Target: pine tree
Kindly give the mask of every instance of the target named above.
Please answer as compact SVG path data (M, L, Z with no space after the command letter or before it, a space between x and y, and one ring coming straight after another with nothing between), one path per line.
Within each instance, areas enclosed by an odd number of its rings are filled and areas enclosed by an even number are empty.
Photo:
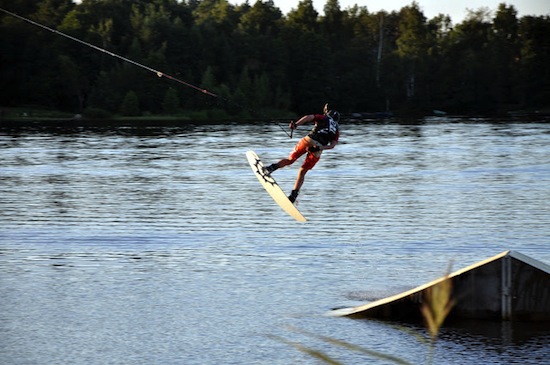
M139 100L136 93L132 90L129 90L125 96L120 109L120 114L124 116L137 116L141 115L139 104Z

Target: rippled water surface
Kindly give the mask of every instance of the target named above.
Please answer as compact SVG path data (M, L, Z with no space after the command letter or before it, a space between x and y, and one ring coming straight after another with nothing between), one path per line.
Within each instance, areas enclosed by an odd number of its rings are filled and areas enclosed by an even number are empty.
M455 270L511 249L550 264L550 125L541 123L432 119L414 123L361 123L342 125L341 143L334 150L325 152L318 166L307 175L298 206L309 221L303 225L292 220L269 198L249 169L244 152L253 148L268 164L286 156L298 139L290 140L275 123L157 126L0 126L0 363L13 364L317 364L314 359L273 338L272 334L320 350L347 364L387 362L339 348L288 328L292 327L340 339L417 363L425 363L429 348L414 335L389 323L328 317L323 314L335 307L357 305L406 290L441 276L451 264ZM524 328L480 322L464 326L444 328L434 351L435 364L544 364L550 357L550 330L547 325ZM298 167L298 163L273 174L285 191L291 190ZM406 325L413 333L425 335L423 328Z

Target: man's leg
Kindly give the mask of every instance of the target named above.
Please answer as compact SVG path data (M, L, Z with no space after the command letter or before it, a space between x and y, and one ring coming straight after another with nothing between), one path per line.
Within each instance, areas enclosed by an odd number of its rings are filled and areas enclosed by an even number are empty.
M295 146L293 150L290 154L288 158L283 159L276 163L270 165L265 168L267 174L270 174L277 169L285 167L292 164L299 158L306 153L309 146L308 140L306 138L302 138Z
M265 168L266 173L269 174L278 169L289 165L293 163L296 160L285 159L283 159L278 162L270 165Z
M306 159L301 167L298 172L298 175L295 182L294 189L288 197L290 201L294 203L304 182L306 173L310 170L316 165L320 158L321 154L320 152L314 153L309 152L307 155Z
M294 189L295 191L299 191L304 182L307 171L309 171L309 169L305 169L304 167L301 167L298 172L298 174L297 178L295 182Z
M306 169L303 167L301 167L298 172L298 174L297 178L295 182L294 188L288 198L292 203L294 203L299 193L299 191L304 182L305 176L308 170L310 169Z

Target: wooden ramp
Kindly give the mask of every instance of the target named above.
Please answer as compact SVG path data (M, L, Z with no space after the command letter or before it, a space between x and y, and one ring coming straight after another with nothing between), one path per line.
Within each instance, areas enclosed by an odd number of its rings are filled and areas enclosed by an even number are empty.
M328 314L334 316L348 316L358 318L372 318L407 321L409 320L418 321L422 319L420 309L427 289L449 278L452 282L452 297L456 303L448 318L484 319L522 321L550 321L550 266L517 252L506 251L500 254L455 272L449 275L407 291L403 293L360 306L335 310Z

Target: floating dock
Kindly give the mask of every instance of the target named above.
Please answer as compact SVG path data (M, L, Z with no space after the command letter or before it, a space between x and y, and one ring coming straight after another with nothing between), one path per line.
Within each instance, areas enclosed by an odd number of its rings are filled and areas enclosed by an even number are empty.
M405 292L356 307L333 310L329 315L336 316L346 316L356 318L370 318L405 321L417 321L422 320L420 308L426 297L426 293L434 286L446 280L451 280L452 286L451 298L454 302L454 306L449 314L448 318L501 320L506 321L550 321L550 265L546 264L514 251L507 251L467 267L438 279Z

